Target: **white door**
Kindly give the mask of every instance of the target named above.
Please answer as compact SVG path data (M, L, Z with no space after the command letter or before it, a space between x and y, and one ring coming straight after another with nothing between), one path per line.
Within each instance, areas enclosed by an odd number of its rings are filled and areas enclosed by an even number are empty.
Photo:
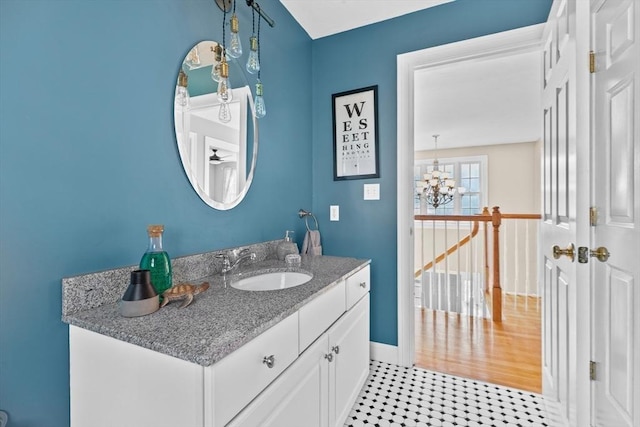
M594 50L597 58L594 79L594 133L593 150L595 162L593 166L594 204L599 216L593 230L593 249L604 246L610 253L610 257L601 261L591 258L593 299L593 325L592 358L596 365L596 373L592 389L592 424L605 427L640 426L640 170L640 40L640 2L632 0L604 0L593 12Z
M588 141L578 142L576 136L577 99L576 80L576 37L575 16L576 0L560 0L553 3L543 37L543 168L543 214L540 251L541 268L540 277L543 301L542 361L543 393L550 401L555 402L562 422L568 425L575 425L575 403L576 377L571 371L575 363L577 343L576 338L577 322L576 295L577 291L576 274L577 264L571 253L582 233L577 218L581 207L577 205L578 191L588 191L588 183L583 187L576 186L578 149L589 153ZM554 257L554 245L557 249ZM588 292L587 286L582 292Z

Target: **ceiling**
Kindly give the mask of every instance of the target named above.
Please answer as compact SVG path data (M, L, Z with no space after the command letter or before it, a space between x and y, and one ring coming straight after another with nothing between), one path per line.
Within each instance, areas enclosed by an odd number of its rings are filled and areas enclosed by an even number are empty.
M503 57L464 61L416 71L414 84L415 90L414 133L416 150L434 149L433 134L439 134L438 149L534 141L540 139L540 54L536 52L526 52ZM279 0L312 38L316 39L442 4L454 0Z
M414 108L414 150L434 149L433 134L439 134L438 149L536 141L541 138L541 112L540 53L533 51L482 60L463 61L436 68L417 71L414 76L415 99Z
M385 20L449 2L454 0L307 0L280 0L298 23L302 26L312 39L316 39Z

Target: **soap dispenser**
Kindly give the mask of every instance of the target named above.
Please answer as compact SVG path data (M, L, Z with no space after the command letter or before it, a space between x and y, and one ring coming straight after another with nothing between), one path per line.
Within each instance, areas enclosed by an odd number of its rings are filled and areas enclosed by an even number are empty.
M287 230L284 239L278 243L276 251L277 252L277 256L279 260L285 260L286 255L291 254L298 254L299 252L297 245L289 235L295 232Z

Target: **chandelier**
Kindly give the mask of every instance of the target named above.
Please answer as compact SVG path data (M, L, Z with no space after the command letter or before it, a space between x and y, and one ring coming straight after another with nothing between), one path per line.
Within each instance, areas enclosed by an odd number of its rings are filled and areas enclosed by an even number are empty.
M423 177L424 181L418 181L416 185L420 197L425 199L427 203L435 208L450 203L454 198L456 191L462 195L466 192L465 187L460 187L456 188L456 181L450 177L448 173L439 170L439 163L437 157L437 139L439 135L433 135L435 142L435 158L433 162L433 169L430 173L426 173Z

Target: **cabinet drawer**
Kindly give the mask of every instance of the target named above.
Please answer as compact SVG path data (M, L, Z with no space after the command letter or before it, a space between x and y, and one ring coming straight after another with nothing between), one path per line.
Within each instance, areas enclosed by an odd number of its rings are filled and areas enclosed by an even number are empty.
M226 427L327 427L328 407L327 395L329 387L329 363L325 357L328 353L328 335L323 334L281 375L271 384L236 417Z
M346 279L346 292L347 310L351 308L357 302L367 293L370 291L370 267L368 264L367 266Z
M213 422L206 425L222 426L227 423L296 359L298 355L298 313L296 312L226 357L211 367L207 377L209 384L205 384L205 389L211 390L210 401L212 405L212 417L206 417ZM265 359L273 355L273 364L270 368Z
M299 352L301 353L326 330L346 311L345 304L345 281L341 282L301 308L299 311Z

